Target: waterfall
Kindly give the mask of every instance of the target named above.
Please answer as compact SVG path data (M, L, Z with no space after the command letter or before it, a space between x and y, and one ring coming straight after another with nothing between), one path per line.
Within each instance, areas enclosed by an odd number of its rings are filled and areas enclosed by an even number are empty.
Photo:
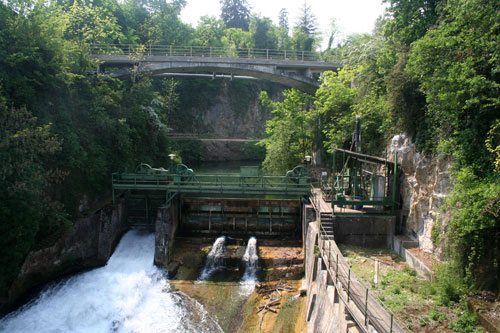
M257 241L255 237L251 237L248 242L245 253L242 259L245 264L245 271L243 276L241 280L242 289L242 293L246 294L250 294L253 290L255 286L255 282L257 281L258 259L257 248Z
M48 287L36 298L18 310L0 319L0 332L177 332L222 332L221 328L199 303L183 294L172 292L164 272L153 265L154 245L154 236L134 229L124 236L106 266L73 276Z
M208 279L212 273L223 265L224 256L226 248L225 246L226 236L221 236L216 239L212 246L211 250L207 256L205 265L199 278L200 281L204 281Z

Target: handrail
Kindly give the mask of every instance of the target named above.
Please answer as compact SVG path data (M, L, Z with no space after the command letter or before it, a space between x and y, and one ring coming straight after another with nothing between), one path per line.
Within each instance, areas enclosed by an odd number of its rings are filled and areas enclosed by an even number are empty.
M369 294L369 290L355 275L351 270L350 266L345 259L333 238L328 235L321 222L321 214L319 201L312 185L312 191L311 202L314 207L319 225L320 236L318 241L321 255L326 264L327 269L342 299L348 308L350 303L354 303L360 313L350 313L354 319L363 330L368 330L368 324L374 327L380 332L403 332L407 331L394 319L394 315L378 297L376 298ZM346 295L343 295L337 285L339 281L346 291Z
M308 51L282 50L271 49L222 47L196 46L155 45L147 44L148 45L132 44L91 44L90 51L90 55L117 55L140 56L160 56L183 57L194 57L227 58L257 59L280 60L313 61L321 61L319 53Z

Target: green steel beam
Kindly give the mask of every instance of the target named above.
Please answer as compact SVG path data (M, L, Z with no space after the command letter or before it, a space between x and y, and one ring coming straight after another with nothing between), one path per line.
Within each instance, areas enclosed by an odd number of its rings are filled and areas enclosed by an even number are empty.
M292 197L299 197L311 195L311 188L309 183L310 177L261 176L217 175L190 175L186 176L173 174L140 174L126 173L120 174L116 173L112 175L112 186L113 192L116 190L151 190L166 191L170 193L191 193L213 195L247 195L251 196L260 195L272 195Z

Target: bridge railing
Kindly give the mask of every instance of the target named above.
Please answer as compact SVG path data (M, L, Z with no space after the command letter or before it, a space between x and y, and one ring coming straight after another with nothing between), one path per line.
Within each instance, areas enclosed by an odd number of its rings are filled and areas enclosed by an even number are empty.
M220 193L228 191L246 193L264 193L273 194L274 192L282 194L301 195L309 193L310 189L308 182L308 177L263 176L242 176L237 174L231 175L185 175L165 173L155 174L125 173L114 173L112 176L112 182L113 190L121 189L163 190L179 192Z
M320 61L319 53L307 51L281 50L271 49L245 48L232 48L199 46L185 46L163 45L116 44L92 44L90 51L91 55L117 55L140 56L160 56L183 57L199 57L222 58L262 59L277 60Z
M319 225L319 231L318 244L322 258L325 262L328 271L338 291L339 295L342 300L350 310L351 316L364 331L370 331L369 326L374 327L377 332L407 332L394 318L394 315L380 299L372 294L369 289L356 277L348 263L338 247L333 237L330 236L321 223L321 213L319 200L322 200L316 195L319 192L312 190L311 202L315 211Z

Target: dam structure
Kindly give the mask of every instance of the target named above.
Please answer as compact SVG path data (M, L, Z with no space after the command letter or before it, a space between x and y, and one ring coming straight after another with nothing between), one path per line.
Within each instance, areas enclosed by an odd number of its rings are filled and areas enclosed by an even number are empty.
M400 332L404 331L387 309L369 294L369 289L363 286L351 271L337 246L337 242L366 246L389 247L395 231L395 211L397 207L397 165L386 160L335 148L332 177L318 185L311 182L308 165L299 165L282 176L263 176L259 174L259 168L254 166L241 166L239 174L198 174L184 164L170 165L170 169L156 168L141 163L133 173L116 173L112 175L113 200L122 202L126 205L128 222L131 228L147 228L155 231L154 263L165 268L169 265L177 237L202 237L215 239L222 236L246 239L249 235L276 241L293 239L302 243L305 253L305 279L307 287L307 310L305 315L310 326L323 332L351 331L356 332Z

